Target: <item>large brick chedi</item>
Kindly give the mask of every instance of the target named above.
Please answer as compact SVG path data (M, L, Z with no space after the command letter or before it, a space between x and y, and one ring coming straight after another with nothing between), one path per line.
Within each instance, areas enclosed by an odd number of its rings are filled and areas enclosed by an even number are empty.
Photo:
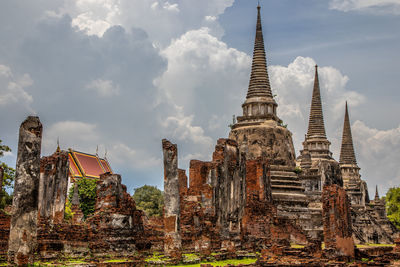
M266 55L264 47L264 43L261 19L260 6L258 6L256 32L254 46L251 74L246 99L242 105L243 115L237 117L237 122L233 124L228 138L234 140L238 143L239 154L245 154L246 160L254 160L261 157L268 159L270 166L272 197L277 206L278 216L288 218L301 224L305 230L309 231L313 229L310 213L308 207L309 201L304 192L304 187L298 176L295 172L296 162L295 152L292 138L292 134L283 123L279 117L277 112L278 106L273 96L268 76Z
M38 196L40 169L41 137L42 139L42 125L38 117L30 116L21 124L19 134L18 153L17 158L15 184L14 185L13 208L11 223L8 254L10 263L21 265L33 263L33 257L35 249L37 245L37 224L38 202Z
M164 236L164 251L166 255L176 258L181 258L181 250L180 219L180 203L179 186L178 163L178 159L177 146L164 138L162 141L164 164Z
M333 252L331 256L341 256L354 257L355 253L354 249L355 247L352 235L352 222L350 210L350 202L345 190L341 187L335 184L324 186L322 195L323 209L323 218L324 236L325 248Z
M39 216L42 218L49 219L53 223L62 223L64 218L64 213L66 201L68 182L69 166L68 153L64 151L59 151L48 157L44 157L41 159L40 170L39 203Z

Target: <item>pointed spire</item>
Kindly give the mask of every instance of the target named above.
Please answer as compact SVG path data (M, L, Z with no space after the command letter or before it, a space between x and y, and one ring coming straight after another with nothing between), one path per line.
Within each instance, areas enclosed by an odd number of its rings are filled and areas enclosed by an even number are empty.
M343 130L342 141L340 156L340 164L352 164L357 165L354 149L351 131L350 122L349 118L347 101L346 100L345 114Z
M319 81L318 72L318 67L319 66L315 65L315 74L313 91L309 119L309 123L308 128L307 137L314 136L326 137L326 133L325 131L323 114L321 98Z
M375 199L375 200L379 200L378 186L376 185Z
M60 148L59 137L57 137L57 147L56 152L60 153L59 152L62 150Z
M251 74L247 96L246 98L257 97L267 97L273 99L272 93L269 80L267 69L266 54L265 55L264 43L261 20L260 9L261 9L260 5L257 6L258 14L257 19L256 34L254 46L252 66Z

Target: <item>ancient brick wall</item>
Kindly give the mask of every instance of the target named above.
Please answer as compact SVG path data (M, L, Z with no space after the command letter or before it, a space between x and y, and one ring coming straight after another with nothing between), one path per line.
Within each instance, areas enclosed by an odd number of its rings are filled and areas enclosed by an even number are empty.
M51 223L59 224L63 222L65 206L67 197L69 167L68 152L63 151L59 151L48 157L42 157L40 164L40 177L38 209L39 209L39 217L48 218Z
M355 248L352 236L352 224L350 210L350 203L345 190L339 186L334 184L324 186L322 197L323 207L324 240L326 249L332 251L331 255L354 257L355 254L354 249Z
M121 184L121 175L106 173L101 175L97 185L97 196L94 215L88 218L87 222L89 229L89 238L90 242L89 247L92 253L100 255L104 253L108 254L113 251L117 251L122 255L131 253L147 246L145 240L141 239L144 233L143 220L143 211L137 210L133 199L126 191L126 186Z
M72 224L64 222L63 223L55 224L49 223L49 219L41 218L38 224L38 251L41 259L53 259L61 257L61 256L74 258L75 257L81 257L89 255L89 250L88 246L89 238L89 230L86 224Z
M143 218L144 231L144 235L141 238L147 241L144 246L143 249L151 249L151 251L153 251L162 252L164 248L164 224L163 217L153 217L147 218L145 215Z
M0 259L2 258L5 260L7 258L8 244L10 228L10 224L11 216L5 213L4 211L0 210Z
M246 183L246 204L242 221L242 245L245 249L258 250L271 246L271 228L277 212L271 201L271 192L269 172L269 167L266 160L260 158L260 159L248 161L246 163L246 175L245 179Z
M285 244L289 244L289 240L294 236L303 243L307 243L307 237L301 229L288 220L278 219L276 208L272 202L269 166L267 160L262 158L246 161L244 156L240 155L235 141L227 139L218 139L212 162L206 162L195 160L190 161L189 176L189 188L186 188L186 177L182 171L180 176L182 180L179 187L180 197L180 232L182 239L182 247L186 250L199 252L204 255L208 255L213 251L227 251L233 253L240 249L250 250L258 250L272 246L275 238L282 245L282 240L286 240Z
M126 187L121 184L121 177L116 174L107 173L102 175L97 183L97 198L95 208L95 213L85 221L77 221L57 223L51 223L49 218L41 217L38 226L38 251L42 259L51 259L60 257L61 255L71 257L80 257L90 255L108 255L127 256L138 250L147 249L151 247L151 239L144 233L143 218L143 211L137 210L133 199L126 191ZM80 203L75 203L76 207ZM161 233L158 230L157 235Z

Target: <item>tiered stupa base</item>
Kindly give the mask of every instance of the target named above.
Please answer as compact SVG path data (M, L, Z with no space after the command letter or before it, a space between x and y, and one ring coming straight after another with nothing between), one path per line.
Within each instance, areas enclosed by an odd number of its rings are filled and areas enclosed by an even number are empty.
M229 138L238 142L239 148L241 153L245 153L247 159L254 159L263 156L269 159L271 166L270 174L271 176L271 182L272 196L278 210L278 216L292 220L300 226L311 237L319 237L322 232L322 227L318 228L314 226L315 217L320 218L321 213L319 208L310 208L308 198L304 191L304 187L295 170L295 155L291 132L287 128L280 126L275 120L257 121L241 120L232 127Z

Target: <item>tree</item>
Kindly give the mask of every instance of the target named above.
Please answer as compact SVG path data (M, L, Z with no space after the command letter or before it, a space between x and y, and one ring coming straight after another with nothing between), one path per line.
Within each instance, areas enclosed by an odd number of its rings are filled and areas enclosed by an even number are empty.
M400 229L400 187L393 187L395 188L390 188L386 195L386 204L387 214L390 221L399 229Z
M13 183L15 176L15 170L3 162L0 161L0 165L3 169L4 171L3 184L2 189L0 192L0 209L5 209L3 208L7 205L11 205L12 203L12 194L9 194L6 189L12 189L13 187ZM0 140L0 158L4 156L4 152L11 152L11 150L8 146L4 145L2 145L2 140Z
M163 192L158 189L158 188L154 186L145 185L141 187L134 189L133 199L135 200L136 206L139 209L145 212L147 216L162 216L164 201L163 196Z
M94 213L95 209L96 199L97 198L96 185L97 179L83 178L76 181L78 188L80 207L81 210L84 215L85 219L90 215ZM69 199L69 203L72 203L72 200L74 192L74 188L73 185L70 189L68 197Z

